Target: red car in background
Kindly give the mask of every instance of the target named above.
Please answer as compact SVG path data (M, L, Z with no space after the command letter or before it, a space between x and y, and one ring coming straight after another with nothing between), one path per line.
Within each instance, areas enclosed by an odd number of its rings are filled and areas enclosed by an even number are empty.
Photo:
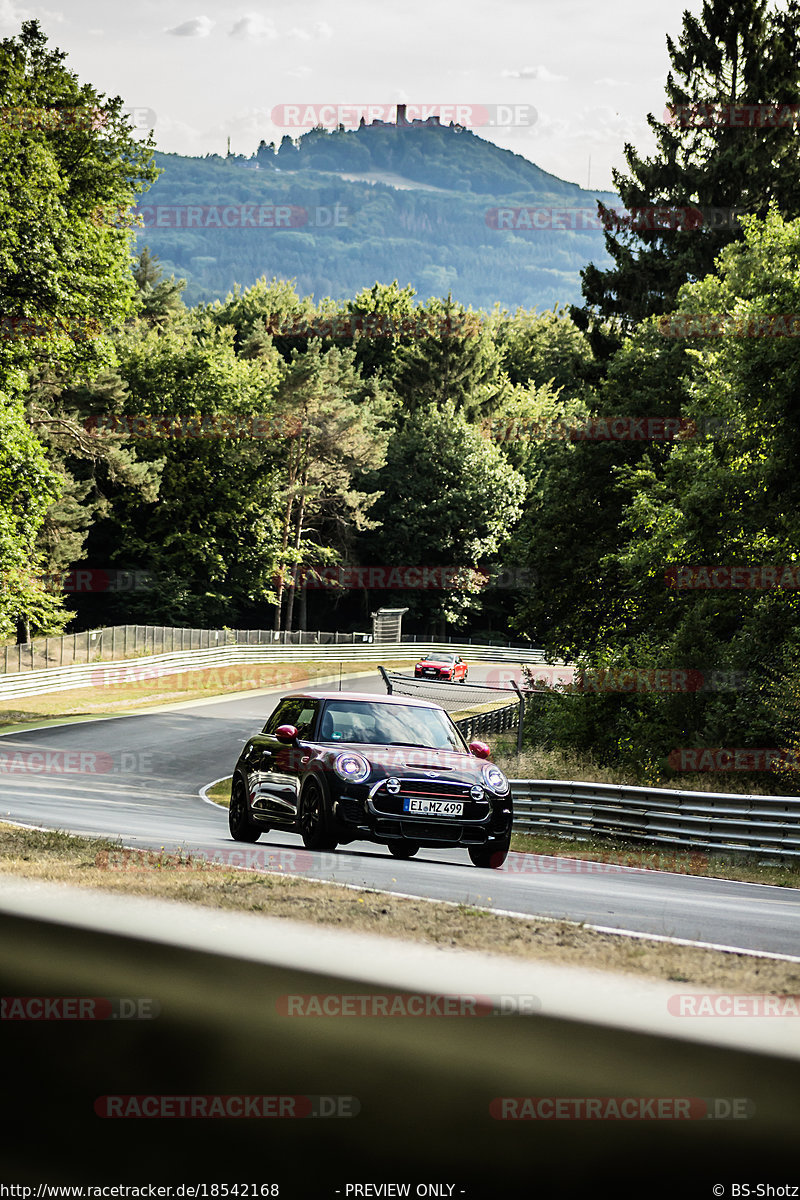
M442 655L437 654L421 658L415 666L414 674L416 678L427 678L445 680L453 683L459 679L463 681L467 679L468 669L467 665L463 659L455 655L446 654Z

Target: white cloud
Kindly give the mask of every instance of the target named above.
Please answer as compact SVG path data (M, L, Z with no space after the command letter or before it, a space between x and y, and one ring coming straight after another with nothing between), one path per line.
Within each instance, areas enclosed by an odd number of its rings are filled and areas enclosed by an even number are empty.
M630 87L630 82L607 77L595 80L595 86L620 87Z
M237 20L229 32L229 36L250 40L273 39L278 36L277 31L271 21L265 19L258 14L248 14Z
M166 30L167 33L175 36L186 37L207 37L216 23L203 15L186 21L176 26Z
M514 78L522 80L533 80L543 83L556 83L565 82L567 77L553 73L546 66L540 65L538 66L529 66L516 70L502 70L501 75L505 78Z
M287 32L287 36L296 38L302 41L328 39L333 36L333 31L330 25L324 21L320 21L315 24L311 32L304 28L297 26L291 27Z
M19 26L24 20L29 19L32 15L29 10L15 6L11 0L0 0L0 25L5 26Z

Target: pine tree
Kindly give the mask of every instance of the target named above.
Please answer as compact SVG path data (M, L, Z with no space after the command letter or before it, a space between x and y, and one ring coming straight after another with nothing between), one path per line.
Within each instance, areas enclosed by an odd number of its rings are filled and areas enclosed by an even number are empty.
M783 8L769 8L766 0L705 0L700 17L684 12L682 33L676 42L666 38L672 67L665 82L669 105L663 121L647 115L659 148L652 158L641 157L630 143L624 148L629 173L612 172L623 210L633 214L629 225L599 204L606 227L605 245L615 264L606 271L591 264L582 272L585 307L571 310L576 323L589 330L595 352L603 358L618 340L600 327L609 317L619 334L649 315L671 311L681 284L713 272L715 259L725 245L742 236L730 209L765 217L772 201L789 220L800 212L800 159L797 128L800 93L799 0L787 0ZM700 209L702 226L669 228L672 217L653 221L662 228L645 228L658 210ZM699 219L688 213L688 225Z
M441 408L449 403L469 419L478 419L493 411L507 389L507 379L503 371L499 351L488 328L477 313L466 310L448 295L447 301L433 300L415 311L413 336L400 345L390 377L407 413L423 407Z

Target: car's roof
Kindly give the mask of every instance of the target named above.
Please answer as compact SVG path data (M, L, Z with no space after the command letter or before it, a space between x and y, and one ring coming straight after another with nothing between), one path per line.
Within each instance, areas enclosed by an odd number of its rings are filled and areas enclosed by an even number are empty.
M401 704L438 709L442 707L436 703L408 696L390 695L331 690L314 692L309 691L286 693L281 700L301 698L306 699L329 700L346 700L365 701L382 704Z

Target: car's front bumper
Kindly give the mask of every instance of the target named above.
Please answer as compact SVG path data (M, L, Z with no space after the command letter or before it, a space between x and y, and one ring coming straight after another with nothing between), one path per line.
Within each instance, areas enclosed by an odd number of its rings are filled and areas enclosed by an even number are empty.
M406 813L401 810L403 791L390 797L383 793L377 796L374 784L368 793L359 795L343 794L335 804L334 809L344 831L354 840L360 838L386 844L398 840L407 840L426 847L484 845L488 842L506 837L510 833L512 818L511 795L501 798L490 796L482 802L472 801L467 794L458 796L464 803L464 815L456 817Z

